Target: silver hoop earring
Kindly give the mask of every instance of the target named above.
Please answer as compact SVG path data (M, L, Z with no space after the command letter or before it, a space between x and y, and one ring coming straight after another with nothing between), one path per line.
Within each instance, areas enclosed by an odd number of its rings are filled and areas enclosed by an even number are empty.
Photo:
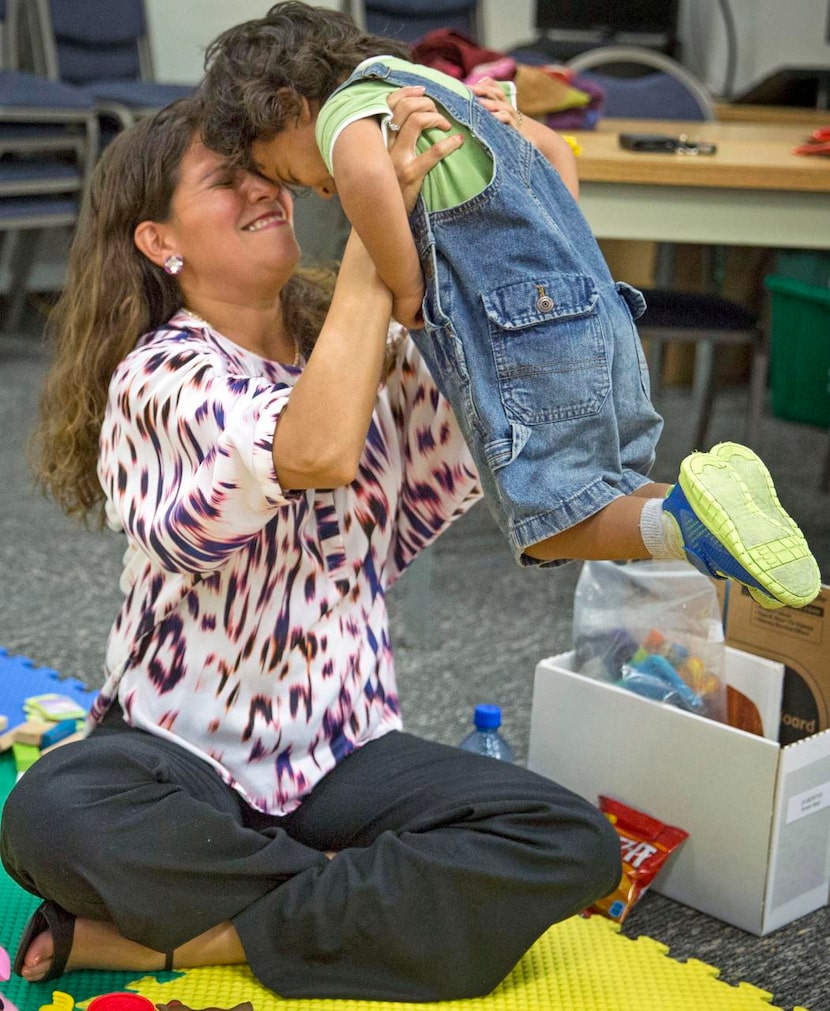
M182 271L184 263L183 258L176 254L172 254L164 261L163 268L168 275L177 275Z

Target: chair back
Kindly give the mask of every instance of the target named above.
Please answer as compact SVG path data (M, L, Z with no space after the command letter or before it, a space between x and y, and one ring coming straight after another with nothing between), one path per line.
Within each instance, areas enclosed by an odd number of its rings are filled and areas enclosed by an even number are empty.
M12 70L17 69L18 0L0 0L0 70Z
M42 65L37 69L50 79L80 85L87 85L104 80L151 80L153 76L147 34L144 0L27 0L31 10L31 21Z
M396 38L408 43L416 42L429 32L438 29L452 29L476 42L482 38L480 0L387 0L345 0L340 6L347 11L362 28L371 33Z
M677 61L663 53L643 47L629 46L602 46L582 53L570 60L567 65L571 70L599 85L605 93L603 115L614 118L665 119L708 121L715 118L714 107L708 91L701 81Z
M37 260L43 233L47 230L71 228L76 222L82 193L86 192L90 171L97 155L99 131L95 104L89 95L69 85L19 69L22 64L28 68L35 53L29 48L30 35L19 31L18 14L25 13L16 0L0 0L0 26L3 30L3 66L0 76L0 144L3 156L0 160L0 231L4 269L9 272L5 291L8 302L0 326L5 331L16 329L24 311L31 273Z

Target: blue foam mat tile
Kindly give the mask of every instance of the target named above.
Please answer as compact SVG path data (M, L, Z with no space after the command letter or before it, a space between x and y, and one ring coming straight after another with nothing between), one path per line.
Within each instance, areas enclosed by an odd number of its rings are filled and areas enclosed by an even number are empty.
M0 713L8 718L7 730L19 725L26 720L24 702L29 697L53 692L67 695L88 711L97 693L75 678L64 678L56 671L47 667L38 667L26 657L11 655L0 646Z

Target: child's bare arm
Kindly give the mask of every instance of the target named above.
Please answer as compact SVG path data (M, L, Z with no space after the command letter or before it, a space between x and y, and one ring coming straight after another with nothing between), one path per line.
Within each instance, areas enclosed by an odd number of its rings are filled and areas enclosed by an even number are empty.
M410 232L407 213L397 176L384 142L379 124L374 119L361 119L345 127L335 142L333 153L333 174L344 212L366 247L382 279L394 295L393 317L409 328L421 325L421 307L424 290L422 274L415 245Z
M575 200L579 195L579 188L576 157L570 145L557 133L533 118L524 116L519 127L520 132L537 147L559 173L562 180Z

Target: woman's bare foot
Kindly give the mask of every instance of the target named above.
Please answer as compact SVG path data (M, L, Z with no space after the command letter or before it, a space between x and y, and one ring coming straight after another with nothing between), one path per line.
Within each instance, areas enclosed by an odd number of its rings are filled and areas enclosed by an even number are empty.
M78 917L75 921L72 949L64 971L80 969L101 969L115 971L156 972L164 969L166 958L165 954L124 938L113 924ZM245 963L246 959L234 927L229 923L222 923L176 949L174 965L178 968L190 968L204 965ZM21 976L29 982L36 982L42 979L49 970L54 953L54 942L50 930L45 930L33 939L24 957Z
M163 968L165 959L163 954L126 939L117 930L113 924L78 917L75 921L72 949L64 971L86 968L115 970L156 971ZM36 982L43 978L50 968L54 952L54 940L48 928L33 939L25 955L21 975L30 982Z

